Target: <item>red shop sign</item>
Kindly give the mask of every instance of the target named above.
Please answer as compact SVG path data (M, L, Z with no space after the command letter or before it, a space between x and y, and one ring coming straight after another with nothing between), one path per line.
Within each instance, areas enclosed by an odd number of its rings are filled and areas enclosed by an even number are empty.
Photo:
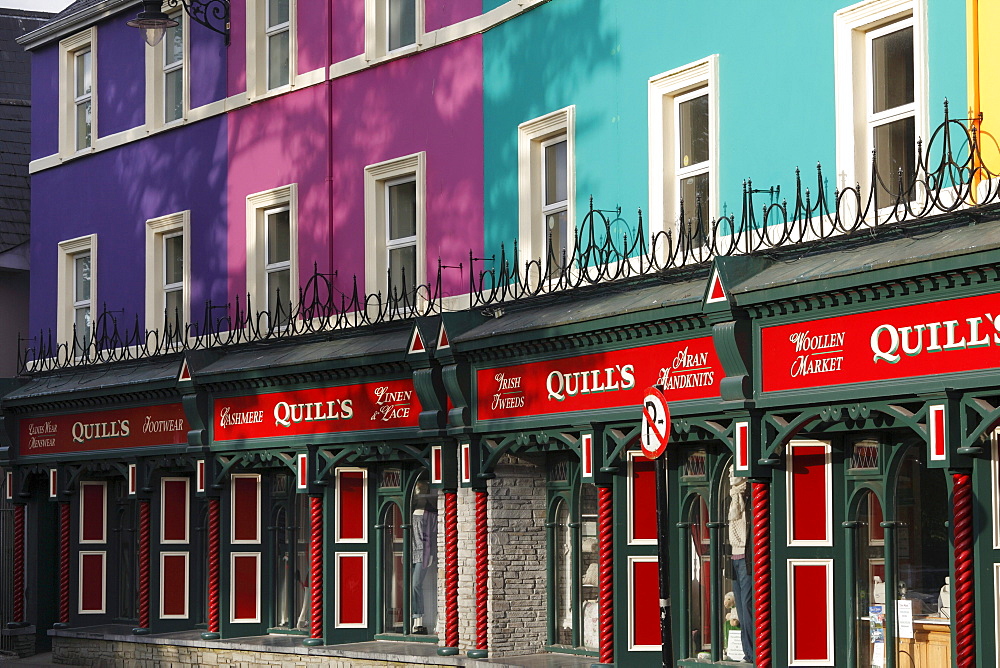
M20 419L20 452L22 456L162 445L176 445L186 443L189 428L180 403L142 407L131 407L105 411Z
M761 332L762 368L762 389L768 392L991 369L1000 366L1000 300L994 295L978 296L763 328Z
M379 382L215 399L214 405L214 440L219 441L408 427L417 427L420 410L412 379L402 379Z
M477 419L492 420L557 413L641 406L645 389L653 385L663 385L665 396L672 402L719 397L719 382L724 375L710 336L694 339L505 367L477 370Z

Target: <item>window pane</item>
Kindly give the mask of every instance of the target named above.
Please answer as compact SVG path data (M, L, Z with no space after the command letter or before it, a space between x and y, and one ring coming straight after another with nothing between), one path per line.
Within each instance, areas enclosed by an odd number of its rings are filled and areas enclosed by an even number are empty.
M870 606L881 605L884 615L885 595L885 569L884 536L880 524L883 518L881 504L873 492L867 491L858 507L857 520L860 524L856 529L855 587L857 656L858 665L874 665L875 645L872 641L871 630Z
M559 268L563 266L563 253L568 247L567 213L565 209L546 216L546 248L549 255L547 259L552 273L556 273ZM549 239L551 239L551 246L549 246Z
M401 633L403 629L403 545L402 515L397 504L389 503L383 514L382 569L383 581L383 632Z
M709 159L709 115L708 94L678 104L679 124L679 167L683 168L705 162Z
M396 240L416 235L416 180L390 185L388 191L389 240Z
M681 197L683 202L684 222L688 228L697 236L706 234L709 222L709 175L705 173L687 178L681 180ZM699 227L699 211L701 223Z
M388 0L388 50L394 50L415 43L416 23L415 18L415 0Z
M267 212L267 237L266 241L267 253L266 261L268 265L290 261L290 245L289 210Z
M184 319L183 314L183 289L172 290L165 293L165 312L166 320L172 327L180 323L182 324Z
M914 71L913 32L912 28L906 28L872 40L873 112L876 113L914 102Z
M876 190L876 203L879 208L890 206L896 201L900 185L900 170L902 170L903 201L912 200L915 194L909 190L913 182L916 161L915 122L913 116L874 127L874 146L876 153L876 167L880 180Z
M183 69L176 69L165 74L164 122L168 122L180 119L183 113Z
M545 173L545 204L548 205L567 200L567 141L560 142L547 145L544 149Z
M416 267L416 245L412 245L390 250L389 257L390 286L400 290L412 290L415 285Z
M597 489L595 485L583 482L580 489L581 532L580 572L581 578L580 591L582 630L582 643L585 648L596 651L599 646L598 613L599 557L597 523L598 508Z
M85 346L89 345L90 338L91 318L91 310L88 305L87 307L78 308L74 310L74 321L76 329L77 340Z
M76 148L79 150L90 147L91 143L91 100L87 101L76 106Z
M178 21L178 25L173 27L166 28L165 32L164 47L164 65L170 65L179 62L183 60L183 36L181 16L176 15L171 17Z
M270 28L289 22L289 0L268 0L268 16L267 27Z
M289 81L289 32L286 30L268 37L268 88L272 89L287 85Z
M281 310L282 321L287 320L290 310L290 271L286 269L284 270L274 271L267 273L268 307L268 311L273 314L277 313L279 305Z
M950 547L949 512L951 507L945 471L927 468L926 450L913 445L908 451L898 471L895 492L892 501L895 505L895 520L900 523L894 536L895 582L886 587L886 602L898 598L897 605L909 605L914 621L928 618L947 623L942 614L942 603L949 608L945 614L950 614L949 577ZM908 639L897 639L898 649L902 653L912 641Z
M91 54L90 49L77 54L75 58L76 82L76 87L75 91L76 97L90 95L92 87L91 66Z
M690 573L688 609L689 630L691 641L691 654L696 655L701 650L711 648L711 626L708 614L711 587L710 539L707 525L708 517L708 509L704 500L700 498L690 508L688 519L690 525L688 538L690 555L688 568Z
M88 301L91 297L91 255L89 253L74 257L75 276L74 299L75 302Z
M183 235L175 235L164 238L164 280L165 284L170 284L181 283L183 280Z
M573 646L572 573L572 545L569 527L569 512L567 503L560 498L553 519L553 543L554 553L552 557L554 576L555 634L555 644Z

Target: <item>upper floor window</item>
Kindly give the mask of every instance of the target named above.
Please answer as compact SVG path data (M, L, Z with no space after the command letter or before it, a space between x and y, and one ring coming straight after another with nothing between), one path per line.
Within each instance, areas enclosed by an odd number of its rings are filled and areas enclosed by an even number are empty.
M571 106L521 124L518 129L519 250L519 262L523 267L525 262L541 260L540 270L546 278L558 273L572 252L572 243L575 233L574 203L575 189L574 144L574 129L575 107ZM529 280L540 280L543 276L528 276Z
M649 80L650 190L650 233L668 231L695 245L704 244L717 209L718 169L718 105L717 101L718 57L713 56L656 76Z
M289 0L267 0L266 19L266 26L265 30L267 45L267 86L268 90L279 88L288 84L290 80L290 29L291 25Z
M866 33L866 50L868 69L867 121L871 145L875 152L876 171L879 177L876 187L876 203L880 207L892 204L901 186L904 193L910 194L916 159L915 109L914 98L914 60L912 20L906 20Z
M546 247L552 256L550 266L554 273L564 264L563 254L569 248L568 229L568 189L567 154L568 140L564 133L544 142L541 146L543 166L542 170L543 188L543 199L541 211L543 232L547 237Z
M297 22L297 0L248 0L247 21L247 91L251 98L290 88L296 84L297 50L296 28Z
M396 295L401 297L404 293L412 296L415 290L426 281L425 257L425 153L416 154L368 166L365 170L366 250L366 291L370 294Z
M417 184L415 174L386 182L384 187L386 199L385 241L390 289L394 287L401 290L413 286L416 275L417 243Z
M416 0L387 0L387 27L388 51L394 51L411 45L416 42Z
M160 330L162 336L173 342L179 341L184 337L190 316L190 265L189 210L146 221L146 273L147 279L146 302L146 330Z
M286 205L264 211L265 227L265 249L264 272L266 276L266 309L272 317L280 317L279 312L286 317L290 311L291 300L290 289L291 260L290 247L290 207Z
M75 133L77 150L81 150L91 146L92 114L92 65L91 50L87 48L74 53L74 101L76 125Z
M59 261L57 269L58 294L57 315L57 329L59 341L73 343L73 355L80 356L90 345L93 326L93 304L97 303L96 276L96 254L97 238L95 234L59 242Z
M297 300L298 279L297 246L297 184L290 185L248 196L247 201L247 284L254 311L266 310L270 319L270 326L283 326L287 323Z
M420 40L423 30L424 0L365 0L366 22L366 33L365 54L368 59L376 58L399 52L404 52L416 47Z
M892 206L898 198L902 201L912 200L916 195L915 171L918 158L916 151L917 137L928 137L926 0L869 0L839 11L834 15L837 146L837 186L842 189L861 184L861 202L867 201L867 193L873 189L877 209Z
M153 46L148 46L146 52L146 114L147 126L154 129L184 120L189 114L189 87L190 67L188 36L190 23L189 18L185 12L175 12L168 15L177 25L165 29L163 40Z
M163 101L163 110L164 122L167 123L181 119L184 113L184 52L184 23L178 15L170 16L179 24L166 29L165 38L162 43L163 54L162 71L164 96Z
M69 155L91 148L97 135L96 124L96 102L97 62L95 57L96 51L96 28L92 28L60 41L60 60L59 64L60 86L60 154Z

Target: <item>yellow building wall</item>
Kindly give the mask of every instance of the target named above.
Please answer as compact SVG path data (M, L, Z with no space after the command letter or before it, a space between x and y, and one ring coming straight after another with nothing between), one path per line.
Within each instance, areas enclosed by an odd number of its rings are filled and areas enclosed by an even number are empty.
M1000 0L967 0L968 10L969 79L968 88L970 98L967 104L974 118L979 111L983 114L980 143L983 165L995 175L1000 173L1000 38Z

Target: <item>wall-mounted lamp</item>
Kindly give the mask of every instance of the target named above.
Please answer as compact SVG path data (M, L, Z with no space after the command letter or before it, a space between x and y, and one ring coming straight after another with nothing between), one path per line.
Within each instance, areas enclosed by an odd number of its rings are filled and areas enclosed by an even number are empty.
M181 5L192 20L224 36L226 45L230 44L230 0L142 0L140 12L135 18L127 22L128 26L139 28L143 31L145 41L151 46L158 44L162 39L167 28L177 26L178 22L172 19L162 11L164 7L171 8Z

